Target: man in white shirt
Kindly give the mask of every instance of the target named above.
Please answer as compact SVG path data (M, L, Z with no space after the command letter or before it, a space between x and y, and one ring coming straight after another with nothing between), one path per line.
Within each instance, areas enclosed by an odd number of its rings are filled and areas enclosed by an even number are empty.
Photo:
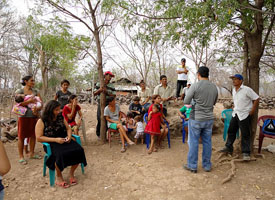
M186 87L187 83L187 79L188 77L187 75L188 71L185 65L186 61L186 60L187 59L183 58L181 60L181 64L182 65L178 66L176 71L178 75L177 83L177 87L176 96L178 98L180 97L180 93L181 89L182 88Z
M233 144L236 138L236 134L239 128L241 129L241 145L243 157L243 160L250 160L250 136L251 132L250 128L251 122L251 117L254 113L257 108L259 101L259 96L252 89L248 87L243 85L243 76L239 74L235 74L235 75L230 77L233 81L234 88L233 89L233 95L234 107L233 111L232 116L228 130L228 136L227 141L224 148L220 152L228 153L233 154Z
M167 79L166 75L162 75L161 74L160 79L161 84L156 86L154 90L154 94L156 94L160 95L162 99L163 109L163 113L166 117L167 115L167 109L169 101L174 99L173 94L173 89L168 85L167 84Z
M191 85L191 83L187 83L187 87L185 87L184 86L183 91L181 95L180 100L184 100L185 96L186 96L189 89Z

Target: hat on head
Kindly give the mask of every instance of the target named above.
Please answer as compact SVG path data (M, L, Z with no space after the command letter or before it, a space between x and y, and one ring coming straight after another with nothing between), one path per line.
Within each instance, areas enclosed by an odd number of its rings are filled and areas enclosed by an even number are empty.
M186 62L186 60L187 59L183 58L182 57L181 62Z
M231 80L232 78L236 78L240 80L243 80L243 76L240 74L236 74L232 76L230 76Z
M111 73L113 72L107 71L104 73L104 77L106 75L110 75L112 77L116 76Z

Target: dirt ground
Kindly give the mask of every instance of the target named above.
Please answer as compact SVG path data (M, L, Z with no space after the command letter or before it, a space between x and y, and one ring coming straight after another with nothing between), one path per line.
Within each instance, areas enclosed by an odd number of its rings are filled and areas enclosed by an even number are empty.
M95 135L96 115L96 106L86 105L82 105L82 109L85 117L88 142L84 147L88 164L85 170L85 174L82 176L80 168L76 170L76 177L78 180L78 184L67 189L49 186L49 176L43 177L42 174L43 160L28 160L28 165L19 165L18 160L17 144L16 141L4 144L5 145L12 167L11 171L5 176L3 182L5 186L6 199L17 200L43 199L47 200L58 199L92 199L110 199L119 200L130 199L137 200L141 199L160 200L192 199L227 200L250 200L259 199L266 200L275 199L274 181L275 179L275 155L266 151L262 151L266 159L259 158L255 161L235 164L237 168L235 177L228 183L221 184L223 179L227 177L228 172L232 166L228 165L217 165L217 160L219 155L216 151L224 146L224 142L222 138L222 133L213 135L213 157L212 155L213 168L211 172L203 172L201 165L201 156L202 146L200 145L200 152L198 173L194 174L182 169L182 166L186 161L188 149L188 145L182 143L182 137L171 138L171 147L169 150L165 142L166 148L150 155L147 154L145 145L138 144L127 149L126 153L120 153L120 146L118 141L112 141L112 146L110 149L108 144L100 145ZM37 143L35 152L43 156L44 154L41 143ZM274 114L275 110L260 110L259 115L268 114ZM222 108L221 104L215 105L215 114L220 115ZM263 146L266 146L274 141L265 137ZM69 172L68 168L63 171L64 178L68 179ZM126 111L127 106L122 106L122 110ZM257 146L258 140L255 140L255 146Z

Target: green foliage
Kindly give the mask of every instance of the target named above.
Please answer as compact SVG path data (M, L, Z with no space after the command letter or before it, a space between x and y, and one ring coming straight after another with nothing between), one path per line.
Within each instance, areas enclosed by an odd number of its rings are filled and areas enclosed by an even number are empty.
M88 46L89 38L82 35L78 36L74 36L72 33L71 28L68 24L57 17L54 18L44 24L37 22L39 21L32 16L27 17L27 21L29 28L32 32L33 36L33 45L30 47L26 47L27 50L31 51L35 50L35 53L38 54L37 48L41 48L45 53L47 67L50 72L52 70L60 74L64 77L70 77L70 75L74 74L77 68L76 64L78 60L78 56L82 49Z

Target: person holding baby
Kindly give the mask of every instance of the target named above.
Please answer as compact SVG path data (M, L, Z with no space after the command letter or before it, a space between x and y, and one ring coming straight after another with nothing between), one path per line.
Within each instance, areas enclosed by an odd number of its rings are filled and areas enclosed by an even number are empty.
M42 102L41 97L37 90L34 89L35 83L34 77L31 75L29 75L22 78L22 82L20 83L24 86L22 89L18 89L15 93L15 98L17 103L19 102L21 107L22 106L23 106L27 108L26 112L23 116L19 116L18 119L18 145L19 159L19 163L24 165L28 163L23 154L24 142L25 137L26 138L30 138L30 159L41 159L40 155L35 155L34 152L36 139L35 136L35 126L38 118L38 114L39 112L42 108L43 103Z

